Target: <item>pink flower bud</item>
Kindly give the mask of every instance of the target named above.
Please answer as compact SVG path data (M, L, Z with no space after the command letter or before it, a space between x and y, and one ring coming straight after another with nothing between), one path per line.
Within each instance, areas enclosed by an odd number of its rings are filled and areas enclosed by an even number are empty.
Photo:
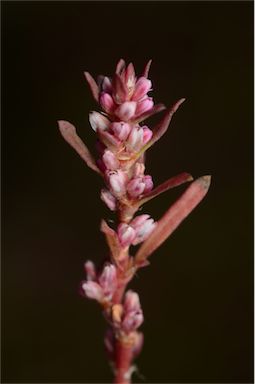
M111 190L114 195L114 196L118 196L118 197L125 194L126 192L125 184L126 182L125 174L120 170L116 170L118 171L108 171L107 174L108 182L110 186Z
M150 80L145 78L146 77L140 77L136 83L134 92L132 96L132 100L137 101L144 97L151 88L152 84Z
M130 312L125 316L123 321L122 323L122 327L123 331L127 333L127 334L134 331L142 324L144 319L142 311L138 312Z
M143 129L143 144L145 144L150 141L153 135L153 132L146 126L142 127Z
M125 313L133 311L140 311L141 309L141 307L139 297L137 293L131 290L128 290L125 295L124 302L124 309Z
M115 114L117 117L125 122L131 119L135 114L137 107L137 106L136 102L132 101L127 101L123 103L115 110Z
M128 124L124 122L115 122L111 124L111 128L114 133L115 137L117 137L119 140L124 141L126 140L131 130L131 126Z
M136 177L138 178L133 178L127 185L127 191L130 197L135 198L139 196L143 193L145 188L145 184L142 177Z
M109 127L110 123L110 122L106 117L99 113L95 111L91 111L89 115L89 119L91 126L94 131L101 130L105 130Z
M96 278L96 272L94 263L91 261L89 260L85 262L84 266L86 273L87 281L94 281Z
M152 98L148 97L143 100L137 103L137 107L135 113L136 116L138 116L151 109L152 108L154 104Z
M114 170L118 168L119 168L119 162L115 155L109 150L105 150L104 155L103 153L102 159L105 165L108 170Z
M132 63L131 64L130 62L125 71L125 80L127 87L131 90L135 85L136 80L134 67Z
M112 98L109 93L103 92L102 91L100 98L100 104L104 110L108 113L112 113L114 110L116 106Z
M125 223L120 223L117 230L119 240L122 246L125 247L130 245L135 238L136 237L136 233L134 229L132 227Z
M142 163L136 163L134 167L134 177L136 177L143 176L144 174L145 169L145 165Z
M116 199L111 193L111 192L106 189L102 189L101 191L101 195L100 196L102 200L107 206L110 210L115 211L116 209Z
M112 83L109 77L104 76L102 80L101 87L104 92L111 93L112 91Z
M143 144L143 129L138 125L134 125L128 137L127 142L127 146L130 150L135 151L139 151L141 148Z
M143 181L145 184L144 194L145 193L149 192L151 191L153 187L153 183L152 178L150 175L147 175L143 177Z
M105 296L108 300L110 300L117 287L117 278L116 269L114 265L112 264L107 264L104 268L99 278L99 283L102 289Z
M89 281L82 284L82 289L83 289L85 294L88 298L97 300L97 301L101 302L103 298L103 293L102 289L99 284L93 281Z
M135 218L130 224L135 230L136 232L136 236L132 243L134 245L136 245L146 240L154 229L156 225L156 224L152 218L149 217L151 216L144 214L146 215L141 215Z

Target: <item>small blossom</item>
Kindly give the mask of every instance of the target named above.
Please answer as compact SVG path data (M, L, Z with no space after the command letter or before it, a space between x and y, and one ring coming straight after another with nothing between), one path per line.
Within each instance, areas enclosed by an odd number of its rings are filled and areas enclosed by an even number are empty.
M118 197L123 195L126 193L125 180L126 179L124 173L120 170L116 170L118 171L109 171L107 174L108 182L112 192L115 195L113 196L118 196Z
M133 151L139 151L141 148L143 144L143 130L139 125L135 125L131 130L131 131L128 137L126 144L128 148L129 149Z
M138 101L144 97L151 88L152 84L150 80L145 78L146 77L140 77L136 83L134 92L132 96L132 100Z
M105 76L104 76L102 80L101 87L101 88L104 92L111 93L112 91L112 83L109 77Z
M91 261L89 260L85 262L84 267L85 268L87 281L94 281L96 278L96 271L94 263Z
M150 175L147 175L143 177L143 181L145 185L145 187L143 193L146 193L151 191L153 187L153 183L152 178Z
M112 264L107 264L104 268L99 278L99 283L101 287L105 297L110 300L117 287L117 280L116 267Z
M132 227L125 223L120 223L117 230L119 240L122 246L125 247L130 245L135 238L136 237L136 233L134 229Z
M88 298L97 300L97 301L101 302L103 298L103 291L100 285L97 283L93 281L89 281L82 284L82 289L83 289L85 294Z
M108 170L116 170L119 166L119 162L115 155L109 150L105 150L104 155L103 153L102 159L105 165Z
M137 107L135 112L136 116L139 116L145 112L146 112L152 108L154 104L152 98L148 97L143 100L137 103Z
M143 194L145 188L145 184L142 177L135 177L137 178L133 178L127 185L127 191L130 197L132 198L136 198L142 194Z
M131 126L127 123L123 122L115 122L111 124L111 128L114 133L115 137L117 137L119 140L124 141L126 140L131 130Z
M89 115L89 119L91 126L94 131L101 130L105 130L109 127L110 123L110 122L106 117L99 113L95 111L91 111Z
M123 332L129 333L134 331L143 323L144 319L142 311L138 312L131 312L126 315L122 323L122 329L125 331Z
M131 119L135 114L137 107L137 106L136 102L132 101L127 101L123 103L115 110L115 114L117 117L125 122Z
M153 135L152 129L151 131L147 126L142 127L143 129L143 144L144 144L148 143L151 139Z
M116 209L116 198L112 195L110 191L106 189L102 189L101 192L101 196L100 194L101 199L111 211L115 211Z
M154 229L156 225L156 224L152 218L150 218L150 216L146 214L138 216L129 224L135 229L136 233L136 236L132 243L134 245L136 245L142 242L147 239Z
M140 301L139 299L139 295L135 292L131 290L128 290L125 295L124 302L124 308L125 312L138 311L141 309Z
M116 106L110 94L105 92L102 92L100 98L100 103L103 109L108 113L112 113L114 110Z

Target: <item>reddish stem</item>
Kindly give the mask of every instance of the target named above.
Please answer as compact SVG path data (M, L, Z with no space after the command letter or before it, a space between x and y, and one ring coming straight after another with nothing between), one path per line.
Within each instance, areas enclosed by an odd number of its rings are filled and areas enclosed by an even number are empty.
M131 383L130 378L129 371L131 364L133 355L132 350L132 345L128 344L124 344L123 342L119 341L116 342L115 357L115 366L116 370L114 383L117 384L129 384Z

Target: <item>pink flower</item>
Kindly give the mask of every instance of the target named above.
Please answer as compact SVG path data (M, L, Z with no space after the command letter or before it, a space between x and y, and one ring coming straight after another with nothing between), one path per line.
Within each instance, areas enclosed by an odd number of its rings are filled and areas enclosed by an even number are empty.
M111 191L112 192L114 196L119 197L125 194L126 192L126 186L125 188L126 178L124 172L120 170L116 170L118 171L110 171L106 172L106 174Z
M119 162L115 155L109 150L105 150L103 156L102 155L102 159L104 163L104 164L108 170L115 170L119 168Z
M100 96L100 103L103 109L108 113L113 113L113 112L116 107L116 106L110 94L105 92L102 92Z
M145 144L150 141L153 135L153 132L146 126L141 127L143 128L143 144Z
M123 103L122 103L114 112L117 117L121 120L125 122L126 122L132 118L135 114L137 107L137 106L136 102L132 101L127 101Z
M144 176L136 177L134 178L129 181L126 188L128 193L131 198L136 198L143 194L148 192L153 188L153 184L152 179L150 175L146 175L148 176Z
M114 133L115 137L117 137L119 140L124 141L126 140L131 130L131 126L127 123L123 122L115 122L111 124L111 129Z
M101 199L107 206L111 211L115 211L116 209L116 198L112 195L110 191L106 189L102 189L101 192L101 196L100 194Z
M110 300L111 300L112 297L117 287L117 278L116 267L112 264L106 264L99 278L99 283L102 289L105 299Z
M117 230L119 240L122 246L125 247L130 245L135 238L136 237L136 233L134 229L132 227L125 223L120 223Z
M151 219L149 215L145 214L138 216L135 219L134 218L130 224L135 231L136 232L136 236L134 240L132 242L133 245L136 245L146 240L155 228L156 224L152 218Z
M148 97L143 100L142 100L137 103L137 107L135 113L136 116L139 116L145 112L146 112L151 109L152 109L153 105L154 105L153 100L151 97Z
M85 262L84 266L86 273L87 281L94 281L96 278L96 272L94 263L91 261L89 260Z
M133 95L132 96L132 100L137 101L138 101L144 97L151 88L152 84L150 80L145 78L146 77L140 77L136 83Z
M91 111L89 115L89 119L91 126L94 131L101 130L105 130L109 127L110 123L110 121L104 116L102 114L95 111Z
M143 144L143 129L138 125L134 125L136 126L133 126L127 140L126 145L129 150L134 151L139 151L141 148Z
M97 283L93 281L89 281L82 284L82 289L83 289L85 294L88 298L96 300L100 303L103 299L103 291L100 285Z

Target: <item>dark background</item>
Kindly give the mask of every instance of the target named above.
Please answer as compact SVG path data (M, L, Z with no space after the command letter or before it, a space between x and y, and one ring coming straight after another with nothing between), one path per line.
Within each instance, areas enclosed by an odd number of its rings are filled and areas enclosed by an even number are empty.
M252 381L253 366L253 45L253 4L249 2L122 2L50 2L2 2L2 281L2 382L111 382L111 373L105 357L102 341L105 323L96 304L80 297L78 293L79 282L84 279L83 262L91 258L98 263L105 254L106 248L99 227L101 217L111 218L98 197L101 181L60 137L55 120L64 119L73 122L87 145L93 148L95 137L88 123L88 111L98 108L93 101L83 77L83 71L87 70L93 74L112 74L117 61L120 57L133 62L139 73L148 59L153 58L151 73L155 100L169 105L182 96L188 98L176 115L167 134L148 153L147 164L156 184L182 171L189 171L196 177L212 173L212 184L208 196L165 244L151 258L151 267L142 270L131 286L140 293L145 315L145 347L137 362L146 382L235 382L244 383ZM146 206L144 210L157 220L185 188L180 187L163 195ZM135 376L134 381L142 382L143 378Z

